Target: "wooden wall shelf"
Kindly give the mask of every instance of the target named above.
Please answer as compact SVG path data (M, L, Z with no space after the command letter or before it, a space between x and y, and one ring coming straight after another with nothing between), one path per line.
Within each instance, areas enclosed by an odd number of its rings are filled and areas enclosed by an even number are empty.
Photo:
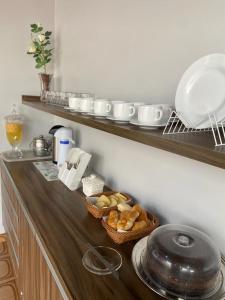
M212 134L211 132L170 135L163 135L161 130L145 130L137 128L132 125L120 125L107 120L97 119L90 116L85 116L77 113L73 113L66 111L62 108L45 104L40 101L40 97L34 96L22 95L22 102L23 104L39 110L88 126L100 130L150 146L164 150L205 163L221 168L225 169L225 147L215 147Z

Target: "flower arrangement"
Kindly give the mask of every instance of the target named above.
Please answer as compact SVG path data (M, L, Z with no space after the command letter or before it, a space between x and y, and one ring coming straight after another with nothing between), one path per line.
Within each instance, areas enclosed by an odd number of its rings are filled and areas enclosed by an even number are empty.
M35 68L39 69L43 68L45 75L47 72L46 67L50 62L51 61L53 48L50 48L51 43L50 41L50 37L52 33L51 31L45 31L44 33L42 25L38 23L35 23L30 25L31 29L31 39L32 41L30 46L27 52L27 54L32 55L35 60L36 63Z

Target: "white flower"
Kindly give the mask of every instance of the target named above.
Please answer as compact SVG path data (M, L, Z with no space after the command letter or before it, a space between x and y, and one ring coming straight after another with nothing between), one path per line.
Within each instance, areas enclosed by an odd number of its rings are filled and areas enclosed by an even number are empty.
M28 51L28 53L35 53L36 52L36 48L33 43L29 48Z
M39 34L38 37L39 41L42 42L45 40L45 35L43 34Z
M38 27L42 27L41 23L38 22L37 25Z

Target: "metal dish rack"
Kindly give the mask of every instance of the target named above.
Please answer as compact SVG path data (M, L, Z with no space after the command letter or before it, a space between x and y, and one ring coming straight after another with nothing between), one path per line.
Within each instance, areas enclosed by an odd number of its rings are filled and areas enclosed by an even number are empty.
M200 129L196 129L191 126L187 127L183 124L182 120L183 118L181 113L174 111L172 111L167 123L164 129L163 134L170 134L168 135L177 134L184 134L199 133L212 132L213 138L214 138L215 146L225 146L225 124L224 120L220 121L218 121L215 114L209 114L208 116L211 126L208 128Z

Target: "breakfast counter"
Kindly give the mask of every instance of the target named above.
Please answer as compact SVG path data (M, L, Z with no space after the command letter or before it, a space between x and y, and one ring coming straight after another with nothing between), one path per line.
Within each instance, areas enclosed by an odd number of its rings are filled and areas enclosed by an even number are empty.
M8 163L2 162L2 170L8 177L12 184L18 199L30 223L34 230L47 263L55 280L63 295L62 299L78 299L82 300L95 299L113 299L134 300L143 299L156 300L162 298L151 291L139 280L133 268L131 261L131 253L135 242L129 242L122 245L115 244L107 235L99 219L96 219L88 213L82 199L81 191L70 192L62 183L57 181L49 182L46 181L31 162L24 162ZM119 280L112 275L102 276L91 274L82 266L82 256L87 249L89 243L94 246L101 245L112 247L119 251L122 256L123 262L119 271Z

